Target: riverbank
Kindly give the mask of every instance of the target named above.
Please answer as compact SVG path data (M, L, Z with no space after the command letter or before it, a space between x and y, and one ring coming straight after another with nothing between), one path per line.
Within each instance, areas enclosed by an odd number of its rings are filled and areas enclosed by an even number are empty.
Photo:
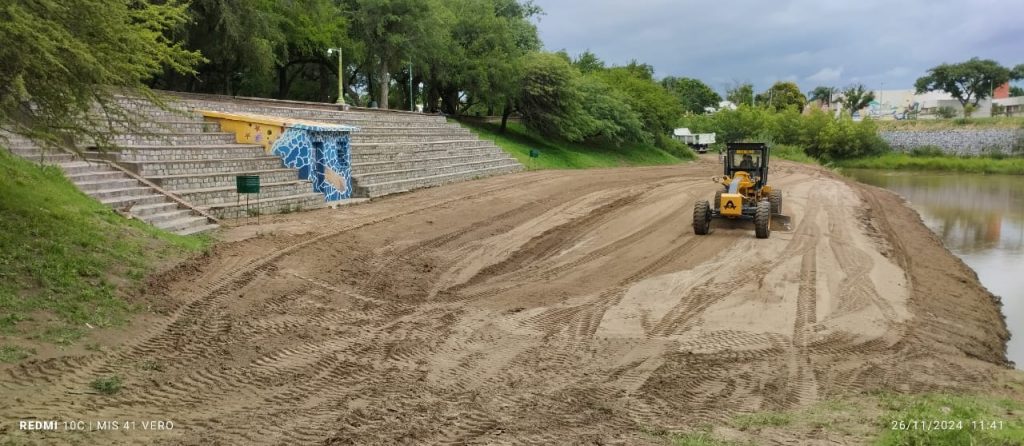
M984 157L961 157L944 155L934 156L918 156L902 153L889 153L881 156L837 161L829 164L834 167L850 168L931 171L942 171L993 174L1024 175L1024 157L1008 157L1004 158Z
M640 144L614 145L592 145L554 140L536 134L518 123L509 123L505 133L498 133L498 124L456 121L461 125L473 131L478 137L492 141L515 158L530 170L559 169L576 169L668 165L696 159L695 155L686 147L675 154L652 145ZM539 156L535 158L529 157L532 149L539 150Z

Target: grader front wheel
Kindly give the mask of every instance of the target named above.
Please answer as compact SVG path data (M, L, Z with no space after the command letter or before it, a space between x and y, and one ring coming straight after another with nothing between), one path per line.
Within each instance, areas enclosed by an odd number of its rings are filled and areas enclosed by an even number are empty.
M769 237L770 233L770 228L772 207L770 201L760 201L757 206L754 218L755 230L755 236L760 239L765 239Z

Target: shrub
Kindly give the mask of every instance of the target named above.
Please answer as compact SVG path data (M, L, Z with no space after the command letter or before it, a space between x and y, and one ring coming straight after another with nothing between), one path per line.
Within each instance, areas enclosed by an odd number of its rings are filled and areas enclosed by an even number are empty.
M952 107L948 106L943 106L936 109L935 114L941 118L948 119L957 117L958 113L956 109Z

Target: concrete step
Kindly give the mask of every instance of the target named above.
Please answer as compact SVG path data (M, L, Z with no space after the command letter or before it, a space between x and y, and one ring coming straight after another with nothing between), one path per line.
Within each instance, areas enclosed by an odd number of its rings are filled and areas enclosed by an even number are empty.
M196 207L244 203L246 196L236 193L236 189L233 185L229 187L221 187L187 190L176 190L172 192ZM250 202L254 199L267 199L313 192L312 183L304 180L293 180L288 182L274 183L262 183L260 189L260 194L249 195Z
M524 169L522 165L515 163L484 169L463 171L429 177L420 177L411 179L381 183L356 185L354 195L361 197L375 197L417 189L490 176L518 172Z
M356 163L352 163L352 169L353 175L362 175L395 170L400 170L420 168L428 168L482 161L498 159L509 159L510 157L503 152L487 152L487 153L447 156L439 156L418 158Z
M141 218L152 215L165 213L177 210L179 210L178 204L170 201L159 202L161 203L147 204L140 204L132 207L131 212Z
M375 135L456 135L473 137L475 135L467 129L457 126L453 127L449 126L415 127L388 127L362 126L352 136Z
M66 175L92 174L103 173L107 173L113 171L110 167L103 163L97 162L80 161L76 160L76 161L61 163L60 167L65 171Z
M38 149L11 149L11 153L15 155L30 161L43 164L57 164L74 161L76 158L73 154L50 152L45 152Z
M236 175L259 175L261 184L291 181L298 179L298 169L284 168L257 171L205 174L194 174L159 176L151 176L146 179L168 190L199 189L217 187L229 187L234 188L236 184Z
M196 225L175 231L179 235L189 235L206 232L212 231L220 227L216 224L209 223L204 225Z
M366 134L360 132L354 132L350 138L350 142L354 144L360 144L399 143L426 142L436 142L462 140L476 140L476 137L470 134L441 133L437 134Z
M173 161L253 158L267 155L262 146L245 144L223 144L225 145L171 146L137 146L123 147L119 150L107 153L119 162Z
M171 133L144 133L132 132L110 136L110 142L121 147L138 146L185 146L208 145L223 145L235 143L236 139L234 133L220 132Z
M350 159L353 164L387 161L394 161L409 160L450 156L489 155L502 154L506 153L499 148L491 145L481 145L481 146L462 148L451 150L445 148L441 148L388 152L373 152L353 151L350 156Z
M398 170L385 171L370 173L353 174L353 181L355 185L364 185L394 182L420 178L428 178L474 170L483 170L510 165L518 165L518 162L510 158L496 158L492 159L455 164L441 164L428 167L422 166Z
M250 158L216 159L204 160L155 161L143 162L124 162L120 164L146 178L154 176L212 174L217 173L224 174L238 172L248 172L264 170L277 169L284 167L280 157L270 155Z
M163 223L188 217L196 217L190 209L174 209L158 213L152 213L144 215L139 215L136 211L137 206L131 209L132 214L137 216L142 220L155 226L158 226Z
M72 180L79 189L85 192L90 193L102 190L134 187L141 186L141 185L138 181L127 176L120 172L115 173L120 173L120 177L94 181L76 181Z
M209 220L205 217L187 214L176 219L160 222L154 225L157 227L170 232L176 232L200 226L205 226L209 225Z
M433 149L445 149L450 150L454 149L469 148L491 145L489 142L475 139L465 139L461 140L425 141L385 143L373 143L367 144L351 143L350 148L351 152L370 153L377 153L398 152Z
M447 122L443 116L412 113L403 113L360 111L343 111L287 106L267 106L254 103L237 103L213 101L196 101L190 100L184 102L194 109L257 114L312 120L325 119L333 119L350 121L381 122Z
M73 182L77 184L89 182L101 182L111 180L117 180L125 178L124 172L112 170L93 171L82 173L64 175L67 177Z
M101 199L99 201L104 204L109 205L115 208L121 208L132 204L137 205L159 204L168 202L166 196L154 193L144 193L133 196L117 196L109 198Z
M99 189L86 192L91 196L101 201L120 197L124 197L139 196L151 191L150 187L140 186L129 186L125 187L117 187L106 189Z
M265 198L257 200L250 198L249 207L254 217L257 210L262 215L302 211L321 208L326 205L323 195L319 193L311 192L300 194L270 198ZM244 200L239 204L234 203L202 207L206 211L219 218L240 218L250 216L246 210L246 204Z
M193 133L220 132L220 127L219 123L210 121L204 121L201 116L196 116L191 120L183 120L185 119L163 121L144 119L138 120L134 123L125 121L113 120L108 122L116 131L133 132L139 132L159 134L168 133Z

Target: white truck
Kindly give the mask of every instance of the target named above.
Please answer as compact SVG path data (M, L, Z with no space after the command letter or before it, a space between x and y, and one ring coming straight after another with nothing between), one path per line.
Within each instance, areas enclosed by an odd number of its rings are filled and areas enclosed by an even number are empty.
M687 128L678 128L673 130L673 138L688 145L699 153L706 153L710 145L715 143L715 133L706 133L694 134Z

